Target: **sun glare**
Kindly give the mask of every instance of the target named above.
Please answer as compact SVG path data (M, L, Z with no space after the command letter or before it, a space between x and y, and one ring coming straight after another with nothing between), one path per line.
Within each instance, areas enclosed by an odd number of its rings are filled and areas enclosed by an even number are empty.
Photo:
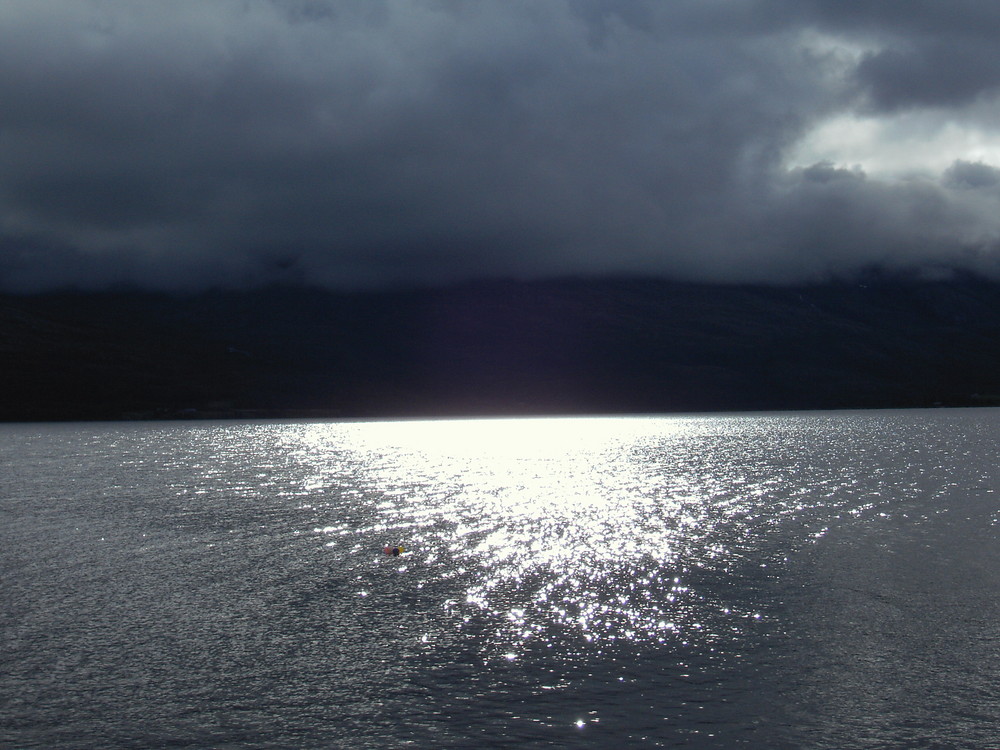
M720 478L705 474L699 444L738 424L695 418L562 418L408 421L310 426L302 462L321 474L310 486L338 486L337 477L349 472L361 513L370 513L370 523L360 529L340 523L319 530L337 547L339 535L361 556L394 544L404 545L409 556L399 571L422 571L421 587L454 580L463 592L447 604L460 624L481 615L505 625L496 645L509 655L527 644L568 637L590 645L639 640L653 642L680 636L695 624L687 621L690 592L678 561L690 557L711 566L728 551L709 540L718 525L742 509L740 503L718 494Z
M378 422L365 424L364 440L405 451L413 451L430 456L463 458L480 457L493 461L531 457L535 459L549 458L600 449L632 437L636 429L634 420L617 420L605 418L567 418L476 419Z

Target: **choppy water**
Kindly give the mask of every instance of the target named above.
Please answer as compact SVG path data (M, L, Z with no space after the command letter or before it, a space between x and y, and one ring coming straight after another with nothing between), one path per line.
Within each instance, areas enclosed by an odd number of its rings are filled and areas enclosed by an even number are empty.
M1000 411L986 409L676 417L377 423L182 423L0 426L0 746L60 748L169 747L558 747L981 748L1000 743L1000 505L996 491ZM404 544L401 558L383 555L386 544Z

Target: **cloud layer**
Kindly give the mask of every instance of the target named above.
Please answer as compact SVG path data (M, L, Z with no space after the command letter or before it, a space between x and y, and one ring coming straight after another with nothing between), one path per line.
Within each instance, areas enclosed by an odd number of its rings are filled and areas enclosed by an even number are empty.
M300 281L345 287L497 276L635 273L705 281L802 281L877 267L927 272L959 266L993 274L1000 246L1000 65L995 54L1000 9L977 1L844 4L835 0L681 0L669 3L620 0L235 0L162 2L123 0L7 0L0 13L0 288L20 290L136 284L173 288Z

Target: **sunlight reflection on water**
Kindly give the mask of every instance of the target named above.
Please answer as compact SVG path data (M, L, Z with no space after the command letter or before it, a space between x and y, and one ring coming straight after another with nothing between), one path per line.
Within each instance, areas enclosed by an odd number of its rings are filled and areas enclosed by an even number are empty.
M927 411L373 423L240 422L7 427L0 484L6 599L0 725L16 747L104 747L114 732L120 746L481 746L861 747L874 746L990 747L996 722L997 522L997 410ZM383 546L402 543L408 551L399 558L383 555Z
M767 477L741 477L733 454L747 436L739 419L669 418L585 418L449 421L311 425L302 436L301 459L315 470L306 481L314 488L329 483L348 461L374 504L373 518L365 525L341 524L320 529L336 546L352 539L356 553L402 542L411 552L402 569L419 577L419 587L441 580L458 580L464 591L441 603L461 629L478 614L489 619L496 651L513 660L522 647L577 641L599 650L620 641L662 642L696 637L702 642L728 636L760 615L729 602L712 601L686 581L691 568L721 570L739 562L739 548L767 494ZM703 453L724 447L726 454L715 459Z

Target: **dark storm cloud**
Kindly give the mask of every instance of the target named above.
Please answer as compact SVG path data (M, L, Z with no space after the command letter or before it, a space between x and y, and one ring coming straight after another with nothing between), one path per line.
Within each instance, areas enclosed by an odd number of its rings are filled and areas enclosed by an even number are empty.
M958 119L994 95L1000 68L988 54L998 13L981 4L902 3L569 0L451 0L230 0L164 3L117 0L12 0L0 6L0 281L7 289L130 282L170 286L305 281L341 286L499 275L533 276L630 272L709 280L794 280L874 265L975 264L988 269L997 239L995 184L983 179L992 166L971 162L936 177L891 181L834 166L788 167L782 160L809 129L836 113L953 108ZM853 60L809 39L824 37L863 49Z
M1000 5L972 0L957 0L945 3L934 0L884 0L872 2L845 2L841 0L765 0L760 6L769 18L848 35L860 41L875 44L878 48L867 53L855 71L856 82L870 94L872 105L880 109L896 109L911 106L949 106L966 102L984 93L994 92L1000 84L1000 65L996 53L997 36L1000 29Z
M1000 61L996 53L996 38L978 38L970 40L951 40L931 39L909 44L904 49L890 49L866 56L858 68L858 78L870 91L874 106L880 110L893 110L914 106L934 106L947 107L964 104L985 93L994 93L1000 84Z
M948 182L954 186L973 189L994 188L1000 184L1000 169L980 163L971 163L957 160L945 173Z

